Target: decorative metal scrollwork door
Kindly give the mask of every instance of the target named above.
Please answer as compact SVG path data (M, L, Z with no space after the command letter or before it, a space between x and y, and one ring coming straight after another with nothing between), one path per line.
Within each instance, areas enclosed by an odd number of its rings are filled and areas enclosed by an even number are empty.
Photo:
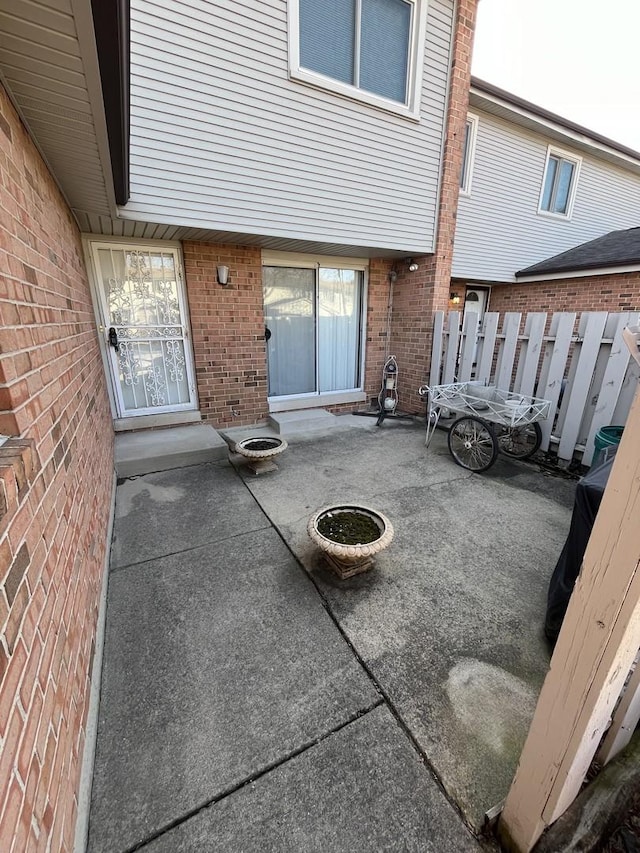
M105 330L114 389L119 416L139 415L192 409L196 407L195 382L188 336L185 299L177 250L95 242L92 249L99 293L102 322Z

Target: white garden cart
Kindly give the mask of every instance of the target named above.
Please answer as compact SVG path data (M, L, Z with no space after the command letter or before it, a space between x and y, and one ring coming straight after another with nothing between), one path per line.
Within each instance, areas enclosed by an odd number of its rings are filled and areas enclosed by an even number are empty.
M469 470L482 473L493 465L500 451L513 458L522 459L530 458L539 448L542 438L540 422L548 417L551 403L547 400L501 390L494 386L487 386L478 382L464 382L451 384L421 387L418 391L426 403L426 445L428 446L443 414L457 416L448 429L448 448L456 463Z

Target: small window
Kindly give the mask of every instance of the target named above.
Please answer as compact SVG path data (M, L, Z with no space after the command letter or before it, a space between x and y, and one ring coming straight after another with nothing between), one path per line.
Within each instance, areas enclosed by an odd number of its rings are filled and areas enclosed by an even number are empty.
M567 218L571 217L581 159L569 156L553 149L548 149L547 159L539 208L540 212L548 213Z
M463 152L462 165L460 177L460 190L462 194L470 195L471 189L471 177L475 152L475 143L478 120L476 116L468 115L465 127L465 134L463 144Z
M290 0L290 21L291 73L293 77L392 109L394 103L398 112L414 112L417 107L417 70L421 58L420 44L424 39L424 22L425 0Z

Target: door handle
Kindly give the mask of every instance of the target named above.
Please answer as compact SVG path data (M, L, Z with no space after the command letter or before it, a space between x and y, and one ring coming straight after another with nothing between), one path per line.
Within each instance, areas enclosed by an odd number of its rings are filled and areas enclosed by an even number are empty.
M119 343L117 333L115 327L110 327L108 331L108 342L110 346L114 348L116 352L119 352Z

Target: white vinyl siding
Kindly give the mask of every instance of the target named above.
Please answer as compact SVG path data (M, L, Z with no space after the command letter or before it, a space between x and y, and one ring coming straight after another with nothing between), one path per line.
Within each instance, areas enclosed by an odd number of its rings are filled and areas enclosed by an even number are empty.
M640 177L584 152L572 152L568 145L562 147L578 161L582 158L571 219L538 213L550 139L483 112L478 112L472 191L469 196L460 195L455 239L452 276L479 281L514 282L515 272L615 229L637 226L640 207Z
M232 233L330 244L336 247L357 246L426 253L433 249L454 0L432 0L429 4L419 122L288 79L286 0L271 0L258 4L244 0L214 4L200 0L131 0L131 200L121 211L122 217Z

